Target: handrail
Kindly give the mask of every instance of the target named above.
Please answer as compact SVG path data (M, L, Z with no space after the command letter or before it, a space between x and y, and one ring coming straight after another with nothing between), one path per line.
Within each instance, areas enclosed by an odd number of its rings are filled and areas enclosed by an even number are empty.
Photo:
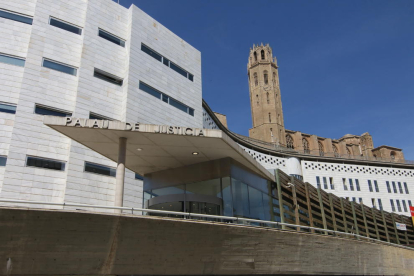
M183 216L184 218L189 217L189 218L193 217L210 218L225 220L230 220L238 222L241 221L257 223L264 224L269 224L279 226L286 226L295 229L299 228L302 229L314 230L327 233L332 233L334 236L339 235L352 236L358 240L363 239L376 243L380 243L393 246L411 250L414 250L414 248L412 248L397 244L389 242L387 242L356 234L332 230L313 227L301 225L271 221L262 220L227 216L223 216L183 212L170 211L149 209L144 208L126 207L107 206L99 205L78 204L74 203L57 203L53 202L33 201L20 200L8 199L0 199L0 202L7 203L37 204L46 205L78 207L82 207L102 209L123 210L130 211L134 215L134 211L150 213L154 213ZM260 227L259 225L254 227Z

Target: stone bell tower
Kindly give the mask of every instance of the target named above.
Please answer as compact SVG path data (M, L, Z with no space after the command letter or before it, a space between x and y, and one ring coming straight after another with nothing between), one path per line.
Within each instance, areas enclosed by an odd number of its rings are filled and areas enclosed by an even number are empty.
M261 44L260 46L253 45L253 47L250 51L249 61L247 66L248 72L250 96L251 107L253 126L249 131L249 136L252 138L274 143L285 147L286 141L282 105L279 84L278 70L276 58L272 54L272 50L270 46Z

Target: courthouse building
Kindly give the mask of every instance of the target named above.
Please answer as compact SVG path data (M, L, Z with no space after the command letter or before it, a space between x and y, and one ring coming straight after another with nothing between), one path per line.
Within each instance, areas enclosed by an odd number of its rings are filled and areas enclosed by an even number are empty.
M414 165L404 159L401 149L388 146L374 147L372 137L367 133L360 135L347 135L337 140L285 129L283 115L277 63L269 45L253 46L248 57L248 71L253 127L248 138L228 130L225 115L214 113L202 97L201 53L134 5L127 9L110 0L17 0L0 2L0 150L0 198L52 202L62 202L113 206L116 201L116 172L118 151L111 146L123 130L132 130L128 137L125 178L123 188L123 205L127 206L268 219L276 219L263 209L272 201L277 205L277 197L268 192L275 181L275 170L280 170L325 191L354 202L401 215L408 215L414 192Z

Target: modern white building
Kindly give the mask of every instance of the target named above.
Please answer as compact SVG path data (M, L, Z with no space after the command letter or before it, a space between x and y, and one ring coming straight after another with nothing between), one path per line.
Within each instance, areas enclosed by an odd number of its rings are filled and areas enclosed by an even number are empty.
M55 202L67 202L98 205L113 205L115 196L115 171L116 163L44 125L43 120L44 115L137 122L148 124L214 129L222 130L266 169L271 172L278 169L302 179L317 187L349 200L400 214L409 215L408 207L414 199L414 165L402 162L369 161L330 157L317 157L286 150L269 148L266 144L233 133L223 126L202 98L201 53L134 5L127 9L110 0L19 0L9 1L1 0L0 7L0 141L0 198ZM124 206L141 207L143 203L143 182L141 176L127 169L125 181Z

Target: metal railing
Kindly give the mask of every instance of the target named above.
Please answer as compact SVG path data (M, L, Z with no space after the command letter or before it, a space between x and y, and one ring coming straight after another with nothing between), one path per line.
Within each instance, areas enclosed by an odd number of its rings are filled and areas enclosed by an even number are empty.
M280 230L298 232L302 229L310 230L302 233L310 234L312 230L327 234L330 234L335 237L347 236L360 241L364 240L370 242L384 244L411 250L414 250L414 248L409 247L368 237L353 233L349 233L301 225L271 221L262 220L245 218L228 216L224 216L203 214L184 212L158 210L141 208L93 205L70 203L59 203L35 201L31 201L7 199L0 199L0 202L5 203L14 203L40 205L49 205L66 207L79 207L114 210L129 211L132 213L139 212L180 216L184 219L201 218L207 218L219 220L227 224L231 221L237 225L254 227L267 227L262 225L272 225L277 226ZM15 206L5 205L2 207L22 207L21 205ZM75 211L88 211L86 210L80 210L76 209ZM240 225L239 222L243 222L245 224ZM289 227L289 230L284 228ZM249 223L254 223L257 225L251 224ZM214 222L213 220L208 222Z

